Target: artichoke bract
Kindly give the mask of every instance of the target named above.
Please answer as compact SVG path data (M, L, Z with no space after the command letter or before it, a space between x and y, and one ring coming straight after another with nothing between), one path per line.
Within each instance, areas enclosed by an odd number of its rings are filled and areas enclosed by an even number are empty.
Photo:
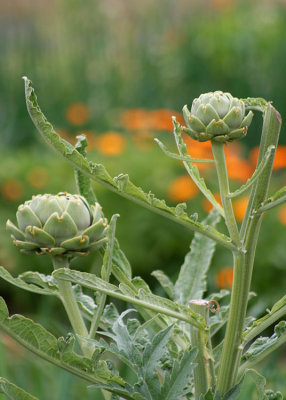
M245 105L243 101L234 97L230 93L219 91L206 93L201 95L193 101L191 111L188 110L187 105L184 106L183 113L187 128L183 128L184 131L195 140L203 142L208 140L212 140L220 142L224 142L237 140L245 136L253 117L253 112L251 111L245 116Z
M66 193L60 193L56 195L47 194L34 196L19 207L16 215L18 227L8 220L6 225L7 229L10 233L15 245L23 252L34 253L38 254L63 255L70 257L87 254L91 250L99 249L106 242L107 220L103 217L100 206L97 202L94 206L90 206L85 198L79 195L73 195Z

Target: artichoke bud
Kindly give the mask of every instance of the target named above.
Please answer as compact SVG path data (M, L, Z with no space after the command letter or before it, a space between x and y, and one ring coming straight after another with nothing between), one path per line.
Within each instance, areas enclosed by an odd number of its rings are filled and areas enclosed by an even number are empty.
M224 142L236 140L243 138L246 134L253 117L253 112L251 111L245 116L245 105L243 101L234 97L229 93L225 93L221 91L216 91L202 94L194 100L191 107L191 111L190 112L185 104L183 110L183 114L187 127L183 127L184 132L194 139L202 142L208 140L212 140L220 142Z
M18 227L8 220L6 225L7 229L10 233L15 245L22 251L28 253L59 255L64 255L71 257L81 255L85 255L91 250L99 249L106 243L107 239L106 235L108 227L107 221L103 216L100 205L97 203L91 207L83 196L77 195L73 195L66 193L60 193L56 195L47 194L34 196L19 207L16 215Z

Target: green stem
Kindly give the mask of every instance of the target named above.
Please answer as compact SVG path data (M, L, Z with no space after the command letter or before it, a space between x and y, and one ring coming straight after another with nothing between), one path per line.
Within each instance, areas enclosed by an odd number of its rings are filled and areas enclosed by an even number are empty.
M88 337L88 332L83 319L80 312L78 305L75 298L71 283L62 279L57 278L58 287L59 289L60 297L67 313L69 320L76 335L79 335L83 337ZM69 267L67 258L59 256L54 256L52 257L54 269L65 268ZM83 352L86 356L91 356L93 351L85 342L79 340L80 346Z
M285 335L280 337L275 341L275 343L259 353L259 354L255 355L255 358L248 360L243 363L239 369L238 374L238 380L240 380L246 370L247 369L251 369L268 356L274 351L278 349L281 346L285 344L286 340L286 336Z
M242 335L247 306L252 274L254 259L259 232L262 220L262 215L253 215L253 210L266 199L270 180L275 152L274 151L270 158L268 166L261 175L252 191L249 209L245 217L247 220L244 225L243 232L245 254L234 253L234 275L229 318L226 331L220 365L217 390L223 395L232 388L237 379L237 375L243 348L242 339ZM281 118L278 112L268 103L263 126L260 153L260 161L263 157L263 155L271 145L277 146L281 123Z
M241 247L241 245L239 237L239 233L232 206L232 200L228 197L230 193L229 188L229 183L225 158L224 151L224 144L222 143L212 141L212 150L216 164L217 173L218 177L220 193L225 215L225 221L231 238L235 244L239 247Z
M208 389L209 385L209 380L208 361L206 358L206 336L204 331L198 329L191 325L190 329L191 337L191 341L192 347L197 349L198 352L196 357L196 361L197 365L194 369L195 400L199 400L201 395L206 393ZM192 300L189 304L191 310L202 315L206 320L208 309L208 302L204 300Z
M254 324L258 324L259 325L254 326L244 333L243 338L243 340L244 346L251 341L262 332L271 325L286 314L286 306L282 307L274 313L272 314L267 315L260 320L255 321Z

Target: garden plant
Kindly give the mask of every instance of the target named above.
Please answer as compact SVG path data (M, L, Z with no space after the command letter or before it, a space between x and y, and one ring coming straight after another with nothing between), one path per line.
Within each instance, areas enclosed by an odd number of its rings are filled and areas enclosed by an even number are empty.
M282 394L265 388L266 379L254 369L258 363L286 342L286 322L281 320L286 312L286 295L281 299L260 319L246 317L257 242L264 213L286 201L286 187L271 195L268 192L281 125L281 116L271 103L259 98L239 99L220 91L203 94L193 101L190 111L186 105L183 110L186 126L182 126L173 117L174 135L177 153L170 152L160 140L155 140L166 155L181 162L196 185L214 208L202 222L193 210L190 215L184 202L172 208L150 192L146 193L124 174L112 178L102 164L93 163L87 159L87 139L81 134L75 147L60 137L40 110L34 90L29 80L24 77L27 107L32 120L45 141L74 168L78 194L65 193L36 195L19 207L16 215L17 223L8 221L7 226L15 245L23 252L44 255L51 258L51 275L45 275L40 272L26 271L14 278L3 266L0 271L1 278L18 287L38 294L57 297L63 304L71 325L71 331L59 339L38 323L18 314L10 316L3 297L0 304L0 327L10 336L40 357L86 381L92 390L101 390L105 399L164 400L190 399L201 400L218 400L237 399L247 377L254 380L259 400L282 400ZM104 215L104 204L100 206L91 185L93 180L115 192L195 232L188 251L174 283L162 270L152 271L166 296L155 295L141 277L132 277L132 270L116 236L117 213L108 222ZM254 112L262 113L263 122L257 166L251 178L236 191L230 190L224 151L227 143L245 137ZM234 275L231 293L225 290L206 297L208 271L216 245L226 247L233 255ZM200 142L211 141L213 159L193 159L188 153L182 135L182 131ZM195 163L212 163L217 173L221 200L220 204L200 175ZM78 257L86 256L95 250L102 259L101 276L76 270L74 266ZM36 399L4 378L0 378L0 392L12 399ZM250 190L248 206L240 227L234 216L232 200ZM112 299L126 303L126 310L120 314ZM270 337L259 335L272 326L274 331ZM220 220L226 223L223 233L217 227ZM122 364L130 373L121 374Z

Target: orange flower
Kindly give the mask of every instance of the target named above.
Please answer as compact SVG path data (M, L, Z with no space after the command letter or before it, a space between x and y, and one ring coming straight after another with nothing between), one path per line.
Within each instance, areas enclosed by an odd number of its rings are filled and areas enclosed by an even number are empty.
M126 138L121 134L117 132L106 132L98 137L96 140L96 149L100 152L105 155L112 156L117 155L123 153L126 147L127 143Z
M219 289L231 289L233 280L233 268L231 267L226 267L222 269L216 274L216 283Z
M166 109L162 109L151 111L138 108L139 109L132 109L126 110L121 114L120 119L120 123L124 128L132 131L135 130L162 130L173 131L172 116L176 116L177 120L182 123L183 123L182 113L177 113L171 110Z
M89 117L89 111L87 105L86 105L82 103L75 103L68 106L68 107L66 111L66 117L69 122L74 125L81 125L87 122Z
M37 167L29 171L29 172L27 176L28 181L30 184L32 186L38 189L40 189L44 187L48 184L49 180L49 173L47 169L43 167Z
M246 196L244 197L243 197L234 201L233 202L233 208L236 219L240 222L242 221L247 207L248 201L249 198Z
M169 198L175 202L179 202L186 201L196 196L199 190L195 184L188 175L182 175L174 180L170 185L168 189L168 194Z
M23 186L21 182L15 179L12 178L5 180L1 188L1 191L4 198L14 201L19 199L23 194Z
M286 168L286 145L282 145L277 147L276 153L273 166L273 170L277 170L279 169ZM254 166L256 166L258 158L259 151L259 147L256 147L252 149L250 153L250 158Z
M279 208L278 213L278 218L281 224L286 225L286 205L283 205L283 206Z
M213 209L213 205L210 203L208 199L204 198L203 201L203 209L208 213ZM219 193L215 193L214 196L217 201L221 204L221 200L220 195Z

